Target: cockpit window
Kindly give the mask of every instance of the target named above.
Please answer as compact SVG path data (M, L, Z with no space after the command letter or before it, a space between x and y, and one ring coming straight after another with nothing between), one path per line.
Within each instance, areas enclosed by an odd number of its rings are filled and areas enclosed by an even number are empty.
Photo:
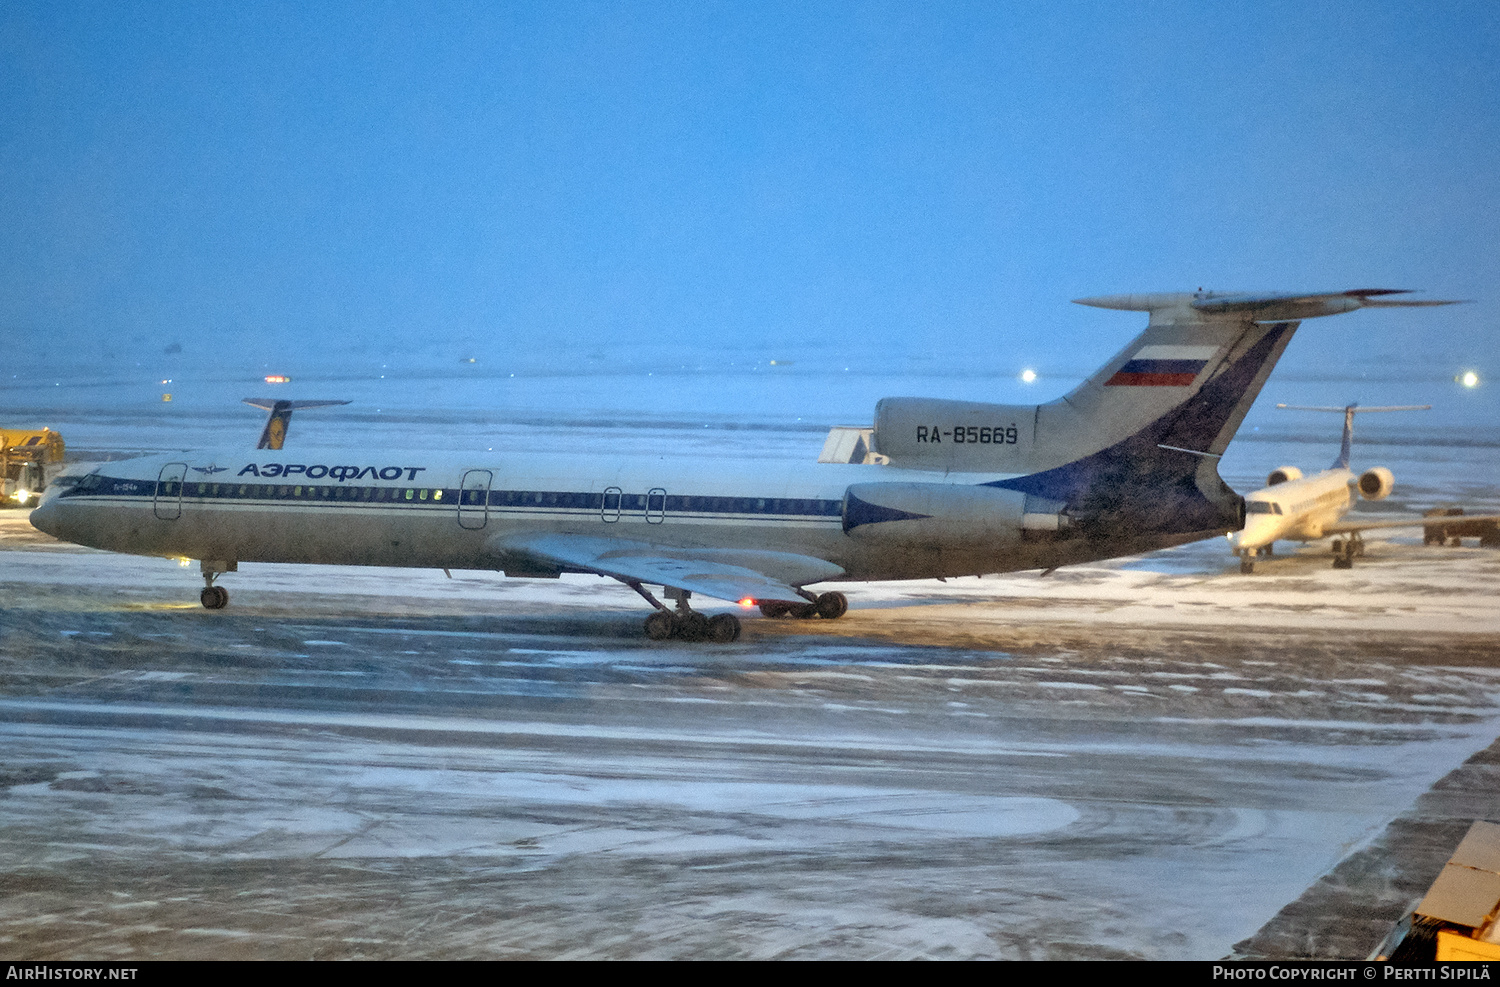
M1272 510L1275 506L1271 502L1259 501L1247 501L1246 509L1248 514L1265 514L1280 513L1280 510Z

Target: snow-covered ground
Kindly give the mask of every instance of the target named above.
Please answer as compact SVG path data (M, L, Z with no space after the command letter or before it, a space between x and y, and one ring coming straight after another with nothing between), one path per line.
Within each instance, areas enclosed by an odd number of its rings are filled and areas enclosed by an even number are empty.
M1374 540L1352 571L1331 570L1325 547L1292 550L1243 577L1220 541L1056 572L848 587L854 610L840 622L747 621L744 639L727 647L641 641L639 598L605 579L509 580L495 574L247 564L222 579L234 602L222 613L199 608L195 569L52 544L11 511L0 518L0 952L30 957L1221 957L1499 732L1500 554L1473 546L1423 548L1418 531ZM465 416L452 407L482 386L412 397L395 413L335 409L294 419L292 437L408 445L644 450L784 459L816 455L824 430L888 382L811 376L794 387L756 384L749 371L713 393L641 379L552 378ZM1395 471L1398 511L1457 501L1474 510L1500 508L1492 429L1453 415L1372 428L1355 461ZM199 413L192 399L121 407L112 391L78 388L46 406L74 449L93 453L187 446L259 431L253 411ZM1336 452L1337 418L1285 419L1256 411L1222 471L1242 491L1283 462L1318 468ZM8 417L45 408L36 394L10 389ZM726 393L750 401L747 417L694 409L727 407ZM1359 392L1346 399L1408 400Z

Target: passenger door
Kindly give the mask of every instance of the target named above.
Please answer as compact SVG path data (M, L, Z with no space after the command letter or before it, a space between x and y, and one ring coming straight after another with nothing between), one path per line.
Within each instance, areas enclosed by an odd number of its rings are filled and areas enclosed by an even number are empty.
M458 520L461 527L472 530L483 529L487 523L487 509L492 478L492 472L487 470L470 470L465 473L461 481L458 510Z
M187 463L169 463L162 468L155 486L154 507L155 516L160 519L169 520L179 519L181 512L184 481Z

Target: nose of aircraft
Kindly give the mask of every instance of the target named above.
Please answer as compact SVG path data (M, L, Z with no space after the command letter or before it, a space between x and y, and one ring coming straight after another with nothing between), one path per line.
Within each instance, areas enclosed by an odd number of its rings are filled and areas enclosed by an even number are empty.
M58 529L59 515L59 510L55 499L46 499L28 515L31 524L39 530L55 537L61 537Z
M1260 548L1274 540L1274 530L1276 526L1274 522L1267 523L1267 519L1260 517L1250 517L1242 529L1228 534L1227 538L1232 549L1238 551L1244 548Z

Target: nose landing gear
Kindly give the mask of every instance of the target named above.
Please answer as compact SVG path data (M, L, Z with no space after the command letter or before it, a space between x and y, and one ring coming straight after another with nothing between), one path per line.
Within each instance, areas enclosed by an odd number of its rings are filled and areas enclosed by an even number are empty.
M225 588L214 585L215 577L224 572L237 571L237 563L233 561L218 561L202 560L200 567L206 587L200 592L200 602L204 608L214 610L226 608L229 600L229 593Z

